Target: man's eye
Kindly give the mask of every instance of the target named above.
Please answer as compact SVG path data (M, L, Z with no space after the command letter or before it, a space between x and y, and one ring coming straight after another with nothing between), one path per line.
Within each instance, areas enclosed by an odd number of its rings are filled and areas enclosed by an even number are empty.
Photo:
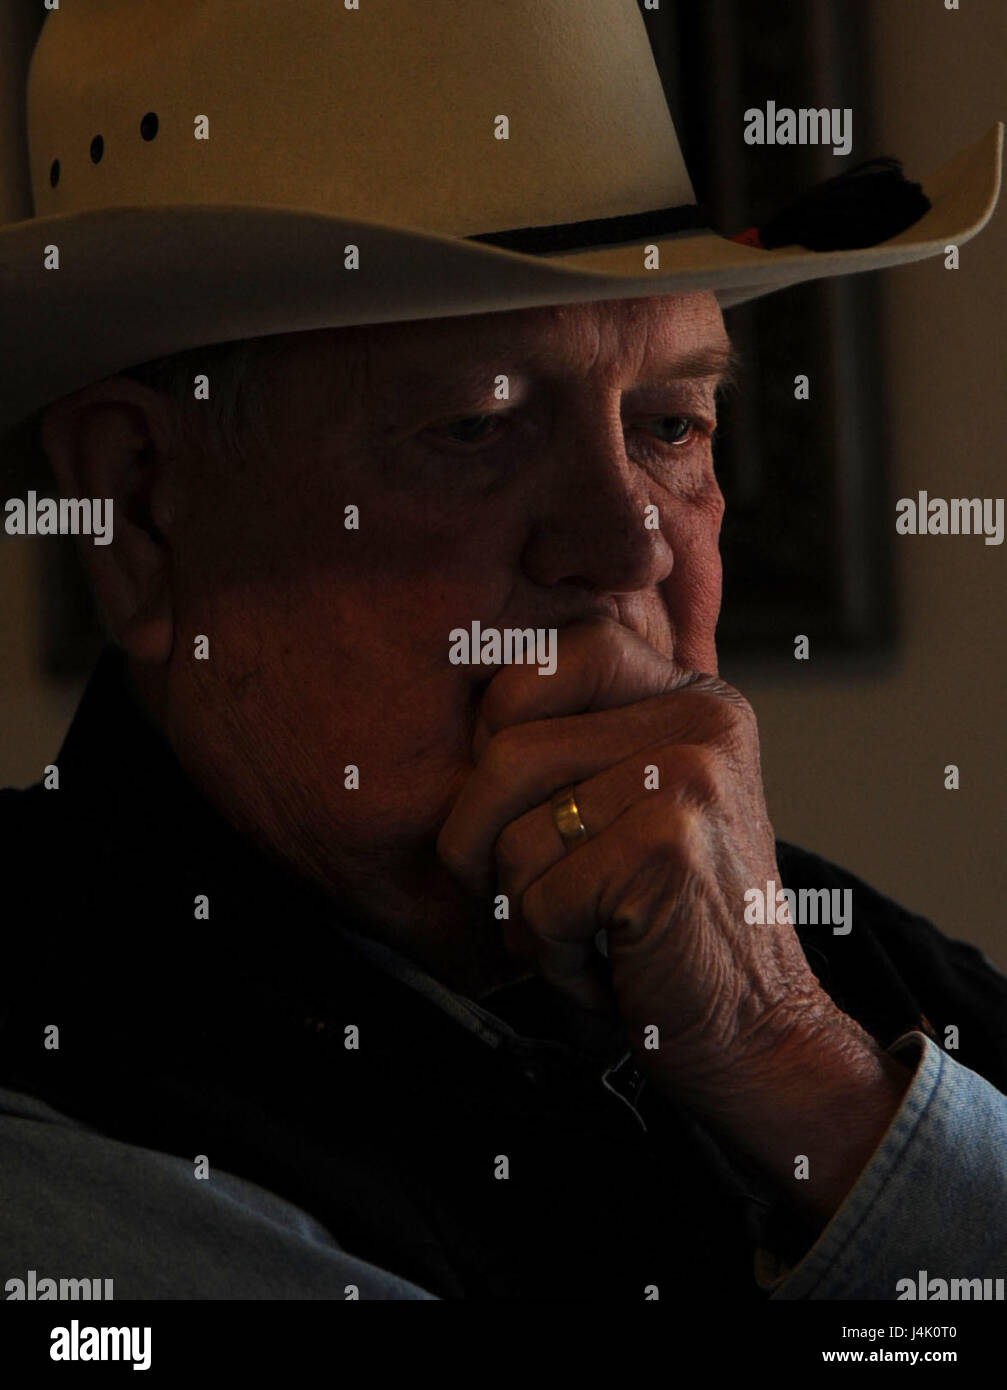
M493 437L503 425L503 420L497 413L461 417L441 422L431 427L428 433L441 440L463 445L481 443ZM705 437L713 433L693 417L668 415L653 418L646 423L647 430L658 436L660 441L669 445L684 445L701 435Z
M447 438L456 443L475 443L483 441L493 432L485 427L496 422L493 415L485 414L469 416L447 421L432 427L432 432L436 432L442 438Z
M691 417L677 416L664 416L654 418L647 427L660 435L664 443L679 444L687 442L694 433L700 433L699 423Z

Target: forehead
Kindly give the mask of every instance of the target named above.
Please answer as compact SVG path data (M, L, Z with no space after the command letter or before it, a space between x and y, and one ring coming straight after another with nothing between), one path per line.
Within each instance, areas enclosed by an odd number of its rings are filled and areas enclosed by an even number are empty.
M641 353L650 345L658 350L703 339L726 338L720 310L712 293L686 296L668 296L543 307L389 326L394 330L385 340L391 352L411 353L419 346L450 353L461 345L482 353L518 352L547 361L551 357L588 366L619 354Z
M307 352L323 372L350 370L362 395L392 385L419 389L447 375L455 379L508 370L557 379L586 377L615 383L646 375L718 376L731 365L731 347L715 297L704 293L566 305L297 334L293 353Z

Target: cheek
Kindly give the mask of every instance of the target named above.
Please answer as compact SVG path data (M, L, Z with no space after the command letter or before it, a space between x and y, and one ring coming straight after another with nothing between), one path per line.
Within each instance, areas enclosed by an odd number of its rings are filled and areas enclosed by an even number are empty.
M663 596L674 625L677 658L681 663L709 672L716 670L715 631L721 604L722 574L719 540L724 500L715 485L687 506L677 505L670 509L663 530L674 557L672 572L662 587Z
M409 776L442 776L445 767L468 755L473 720L474 686L472 675L449 663L450 632L477 617L490 622L505 605L513 584L513 555L520 552L520 535L495 511L490 525L485 510L436 509L384 492L379 500L358 487L359 529L346 529L342 504L273 518L273 529L249 517L240 543L216 554L186 596L184 629L212 633L216 675L223 678L249 727L272 727L271 738L280 738L284 724L295 741L299 730L310 729L315 745L340 749L337 762L364 760L385 770L409 771Z
M471 767L471 744L479 682L448 659L451 629L497 618L511 594L522 534L518 510L400 496L360 471L346 483L318 490L273 488L261 504L252 486L193 519L175 557L177 653L173 663L175 722L181 742L198 748L225 789L236 785L251 817L281 803L286 818L309 823L323 839L336 825L348 846L430 832L439 823ZM210 661L192 661L195 634L210 638ZM360 785L350 796L344 786L344 768L358 765ZM359 506L359 529L344 526L344 506ZM313 505L298 504L297 494L313 498Z

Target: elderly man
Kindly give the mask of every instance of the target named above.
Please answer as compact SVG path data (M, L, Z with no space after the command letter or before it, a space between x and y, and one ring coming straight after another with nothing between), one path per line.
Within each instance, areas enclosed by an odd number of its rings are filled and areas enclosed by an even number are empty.
M112 637L54 767L40 785L2 800L3 840L19 870L9 917L17 929L0 1096L6 1272L114 1279L115 1297L642 1299L681 1295L698 1284L726 1299L899 1297L899 1280L1002 1277L1007 982L978 956L821 859L775 841L762 794L756 724L745 698L715 675L722 507L711 456L718 392L733 364L717 292L750 276L763 288L848 266L726 243L733 283L712 262L635 294L603 277L565 303L560 288L500 288L521 255L458 243L461 280L481 256L498 291L463 291L483 312L462 313L442 273L443 312L320 308L321 324L218 346L186 289L195 347L131 371L60 366L77 387L39 403L38 437L63 496L112 499L113 542L81 547ZM751 923L747 895L776 887L852 895L852 931ZM940 1051L927 1019L953 1016L970 1042L958 1061ZM610 227L600 241L639 257L647 231ZM611 4L617 38L639 44L635 7ZM34 65L44 76L60 54L50 20ZM697 245L678 206L668 245ZM598 64L615 39L608 30L590 51Z

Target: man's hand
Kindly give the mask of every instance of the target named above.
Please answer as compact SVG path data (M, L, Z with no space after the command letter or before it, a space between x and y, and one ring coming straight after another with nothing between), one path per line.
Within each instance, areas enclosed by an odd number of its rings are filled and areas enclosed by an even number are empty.
M874 1115L843 1173L814 1186L817 1207L839 1205L835 1184L853 1180L892 1116L908 1078L829 997L814 977L791 925L751 926L744 922L745 890L781 881L762 789L756 724L751 708L737 691L715 677L687 673L617 622L598 618L559 631L557 673L543 678L530 666L507 666L487 685L474 752L477 763L441 831L438 848L444 863L475 892L485 892L494 878L510 901L510 920L502 924L505 943L550 982L589 1008L617 1010L641 1068L656 1089L694 1107L784 1177L813 1140L815 1104L823 1124L850 1123L846 1107L863 1102ZM589 838L568 853L557 830L550 802L553 793L572 784ZM780 1144L780 1124L789 1112L804 1131ZM608 970L594 946L598 932L607 931ZM658 1049L644 1047L645 1028L657 1026Z

